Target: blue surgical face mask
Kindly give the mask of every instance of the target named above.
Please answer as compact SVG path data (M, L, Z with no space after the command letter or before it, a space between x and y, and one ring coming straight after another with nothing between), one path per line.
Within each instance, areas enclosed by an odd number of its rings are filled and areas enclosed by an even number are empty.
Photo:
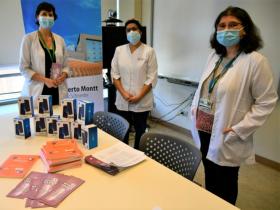
M53 17L39 16L39 21L40 27L41 27L45 29L51 29L54 24L54 19Z
M230 47L235 45L239 43L240 41L240 30L234 30L233 29L229 30L217 31L217 33L216 38L218 42L222 45L226 47Z
M133 45L135 45L140 41L141 37L140 33L137 31L129 31L131 32L127 33L127 40Z

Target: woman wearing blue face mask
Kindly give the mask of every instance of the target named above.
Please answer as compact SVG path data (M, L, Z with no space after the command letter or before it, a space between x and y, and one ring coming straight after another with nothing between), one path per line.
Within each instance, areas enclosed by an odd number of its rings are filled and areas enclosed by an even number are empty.
M54 105L59 104L59 100L66 96L67 90L64 81L67 77L69 72L65 61L65 44L63 38L58 35L51 32L52 27L57 17L54 6L46 2L42 2L37 7L35 15L36 23L39 27L37 31L28 34L24 36L21 46L20 57L20 67L21 74L25 77L25 81L22 93L25 96L33 96L34 101L40 95L52 95L52 101Z
M262 55L256 51L262 47L262 41L257 29L246 11L237 7L227 7L217 18L215 22L215 31L210 40L211 46L214 50L209 56L207 63L192 104L192 115L194 123L193 136L202 153L202 159L205 171L205 181L206 189L229 202L235 204L238 192L238 173L240 165L246 161L254 161L253 140L253 134L265 121L270 113L272 112L277 100L277 94L273 85L273 79L270 66L267 59Z
M117 90L116 105L119 114L125 118L132 126L133 124L136 131L134 148L138 149L141 136L145 132L147 124L147 120L149 112L153 107L153 97L152 88L155 87L157 79L157 62L155 52L151 47L141 42L142 28L141 24L136 19L126 21L125 25L128 44L117 47L113 58L111 72L112 80ZM127 134L124 141L128 144L128 134Z

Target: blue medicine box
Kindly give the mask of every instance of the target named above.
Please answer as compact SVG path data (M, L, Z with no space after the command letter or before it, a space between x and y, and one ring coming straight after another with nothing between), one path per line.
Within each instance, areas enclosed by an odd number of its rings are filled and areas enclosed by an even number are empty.
M58 136L59 139L70 139L71 137L71 122L67 121L64 121L62 120L57 122Z
M47 128L46 121L46 117L36 115L35 114L34 119L35 135L42 136L46 136L47 134Z
M75 121L73 122L71 122L71 127L72 131L71 134L72 138L77 140L81 140L81 124Z
M92 124L93 125L83 125L82 128L81 132L82 142L85 147L85 148L90 149L97 147L98 143L97 126Z
M78 112L77 121L80 123L84 125L88 125L93 123L94 105L94 103L89 101L83 100L78 100L78 103L77 114Z
M47 136L52 137L56 137L58 136L57 121L61 120L60 119L60 116L58 115L54 115L50 117L46 117L46 122L47 132Z
M26 97L22 96L18 98L18 105L19 113L20 117L26 118L27 117L33 117L34 115L33 98L32 96L28 97L28 96Z
M51 116L53 115L52 100L52 96L50 95L40 95L39 97L38 95L37 101L38 115L41 116Z
M76 109L77 104L77 100L72 98L66 98L68 99L63 99L61 105L62 105L61 109L62 107L62 113L61 115L63 120L75 121L77 118L77 107Z
M28 118L17 117L15 118L14 119L15 131L15 135L18 137L26 139L27 138L31 136L30 121L30 119Z

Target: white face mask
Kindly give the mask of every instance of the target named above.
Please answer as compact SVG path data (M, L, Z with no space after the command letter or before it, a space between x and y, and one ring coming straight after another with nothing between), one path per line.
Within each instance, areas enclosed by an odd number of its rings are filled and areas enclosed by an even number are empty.
M135 45L140 41L141 37L140 33L137 31L129 31L131 32L127 33L127 40L133 45Z
M54 17L39 16L39 21L38 19L40 26L41 27L45 29L51 29L54 24Z
M217 35L216 38L218 42L222 45L226 47L230 47L239 43L240 41L240 33L241 29L233 29L229 30L217 31Z

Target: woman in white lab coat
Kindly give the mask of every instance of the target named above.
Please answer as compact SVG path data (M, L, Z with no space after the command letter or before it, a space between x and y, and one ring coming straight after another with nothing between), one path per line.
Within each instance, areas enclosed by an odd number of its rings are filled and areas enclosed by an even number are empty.
M142 26L136 19L130 19L125 24L126 32L129 43L116 48L112 63L111 74L113 82L117 90L116 103L115 102L119 114L125 118L132 126L133 124L136 131L134 148L138 149L141 136L145 131L147 124L148 113L153 109L153 97L152 88L155 87L157 80L157 62L154 49L147 45L141 42ZM128 144L128 133L125 138L124 142Z
M19 67L22 75L25 77L25 81L22 92L22 96L33 96L34 102L39 95L52 95L52 100L54 105L59 104L59 99L65 98L67 91L64 81L67 77L69 72L65 61L65 44L63 38L58 35L51 32L51 29L54 24L54 22L57 18L55 11L55 7L51 4L44 2L38 5L35 13L36 23L39 27L38 31L30 33L24 36L21 46L20 57L20 63ZM55 69L52 71L57 73L62 72L56 75L56 74L51 75L51 69Z
M192 104L192 115L194 123L193 137L196 143L200 148L203 158L203 163L205 170L205 177L206 189L233 204L236 202L238 191L238 173L240 164L246 161L252 161L254 157L253 144L253 133L264 123L268 116L272 112L277 100L277 94L273 85L273 79L270 65L266 57L255 51L262 47L262 41L257 29L246 11L237 7L227 7L217 18L215 22L215 31L211 39L211 46L214 50L209 56L201 79Z

